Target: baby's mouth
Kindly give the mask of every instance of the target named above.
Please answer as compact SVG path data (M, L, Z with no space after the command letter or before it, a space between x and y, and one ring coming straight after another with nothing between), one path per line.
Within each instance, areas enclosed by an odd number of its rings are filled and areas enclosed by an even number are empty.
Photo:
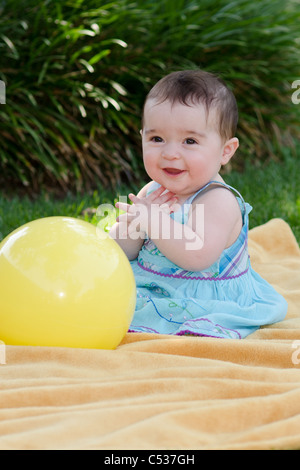
M163 168L163 171L167 174L173 176L177 176L185 172L184 171L184 170L173 168Z

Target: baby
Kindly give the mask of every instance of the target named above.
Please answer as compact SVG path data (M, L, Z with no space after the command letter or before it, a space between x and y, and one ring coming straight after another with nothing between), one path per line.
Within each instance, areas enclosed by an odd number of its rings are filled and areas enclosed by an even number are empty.
M172 73L161 80L154 86L146 98L141 135L145 169L151 180L137 195L130 194L129 198L133 204L117 203L117 207L124 211L110 231L110 235L119 243L131 262L137 285L137 301L135 314L129 331L181 335L185 334L226 338L244 338L262 325L269 324L283 320L287 312L287 302L251 268L248 252L248 215L252 208L243 199L237 190L227 185L219 174L221 167L227 164L236 152L239 142L235 135L238 119L238 111L235 97L223 81L212 74L197 69Z

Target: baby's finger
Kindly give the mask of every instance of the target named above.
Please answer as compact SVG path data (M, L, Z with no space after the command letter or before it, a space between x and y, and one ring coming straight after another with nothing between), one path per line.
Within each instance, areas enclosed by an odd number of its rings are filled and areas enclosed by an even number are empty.
M125 212L128 212L131 206L130 204L125 203L121 202L117 202L115 205L116 208Z
M152 201L161 205L162 204L169 203L167 204L173 203L178 200L177 199L175 195L174 194L174 193L168 192L163 194L154 201Z
M120 214L116 219L116 222L120 223L124 223L129 224L132 220L134 217L133 215L126 213L122 213L124 214Z
M168 214L172 213L171 212L171 207L168 203L164 203L160 205L160 210L161 210L167 213Z
M167 196L172 195L174 196L175 194L165 188L166 187L161 186L161 187L157 189L157 190L150 194L152 195L149 195L154 197L152 198L158 198L163 197L165 198Z
M178 204L178 201L176 197L176 200L170 203L169 206L170 213L178 212L181 208L180 204Z
M134 195L135 194L130 193L128 196L131 201L136 204L140 202L141 201L139 197Z
M156 190L149 194L146 199L150 202L152 202L157 198L161 196L166 190L165 188L161 186Z

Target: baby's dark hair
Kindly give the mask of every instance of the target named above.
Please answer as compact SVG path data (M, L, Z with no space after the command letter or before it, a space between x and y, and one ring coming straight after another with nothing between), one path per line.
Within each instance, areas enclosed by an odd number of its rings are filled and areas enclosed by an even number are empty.
M224 81L215 75L201 70L185 70L171 73L160 80L150 91L146 98L145 104L150 98L162 103L169 100L171 104L180 103L188 106L202 103L205 107L208 118L209 112L213 107L217 112L218 124L218 129L221 136L225 141L235 136L238 120L238 109L236 100L233 94Z

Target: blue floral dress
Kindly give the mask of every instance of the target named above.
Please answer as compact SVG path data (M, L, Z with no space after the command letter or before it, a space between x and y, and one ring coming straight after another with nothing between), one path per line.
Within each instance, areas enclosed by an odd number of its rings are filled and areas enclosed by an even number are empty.
M217 261L204 271L194 272L187 271L174 264L161 253L151 239L146 239L137 259L131 262L137 286L137 301L135 313L129 331L176 335L191 335L238 339L248 336L261 326L281 321L285 318L287 311L287 302L274 288L252 269L248 253L248 215L252 208L233 187L212 180L187 200L180 210L170 215L178 222L187 223L189 210L194 198L211 184L221 185L236 193L243 220L243 226L238 238L233 245L225 249ZM154 182L151 186L151 192L160 186Z

